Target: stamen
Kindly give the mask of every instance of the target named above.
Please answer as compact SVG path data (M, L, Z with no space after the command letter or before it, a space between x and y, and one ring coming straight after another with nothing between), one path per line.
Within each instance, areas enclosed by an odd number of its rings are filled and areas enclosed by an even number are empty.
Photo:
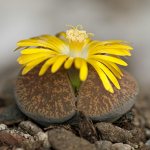
M67 30L66 33L66 38L71 41L76 42L80 42L80 43L85 41L89 36L89 32L88 34L85 30L82 30L82 26L80 25L79 25L75 27L73 26L71 26L71 29Z

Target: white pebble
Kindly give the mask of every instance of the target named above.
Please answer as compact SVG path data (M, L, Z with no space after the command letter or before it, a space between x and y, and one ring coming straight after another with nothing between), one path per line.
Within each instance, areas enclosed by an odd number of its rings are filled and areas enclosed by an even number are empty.
M7 129L7 125L3 124L0 124L0 131L5 130Z
M135 149L130 146L131 145L120 143L116 143L112 145L111 150L133 150Z
M50 148L50 144L48 140L48 135L46 131L46 133L42 132L38 132L36 136L36 137L38 140L43 142L43 146L46 148Z
M22 148L17 148L14 150L25 150Z
M145 143L145 145L150 146L150 139L146 141L148 142Z

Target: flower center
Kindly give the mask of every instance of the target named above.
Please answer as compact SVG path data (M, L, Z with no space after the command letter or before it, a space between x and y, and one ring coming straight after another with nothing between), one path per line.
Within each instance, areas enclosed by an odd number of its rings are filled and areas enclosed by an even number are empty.
M77 27L73 27L70 29L66 31L66 37L69 41L82 43L83 42L89 37L87 32L84 30L82 30L78 29L78 25Z

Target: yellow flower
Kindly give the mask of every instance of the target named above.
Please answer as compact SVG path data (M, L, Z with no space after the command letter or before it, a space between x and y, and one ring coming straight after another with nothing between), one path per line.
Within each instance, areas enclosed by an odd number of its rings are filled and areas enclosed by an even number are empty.
M123 74L117 65L127 66L127 63L120 58L120 56L131 56L130 52L133 48L125 42L120 40L116 40L100 41L91 39L91 34L87 32L78 26L73 27L65 32L59 32L56 36L48 35L44 35L24 40L22 40L17 43L18 49L23 48L21 51L21 55L18 59L19 64L25 66L22 72L23 76L40 63L44 62L39 72L40 76L44 74L51 65L51 72L54 73L59 70L63 64L65 69L69 69L74 64L77 69L79 69L79 77L81 81L86 81L88 74L88 65L90 64L96 71L106 90L112 93L114 92L111 82L114 84L117 89L121 89L117 78L120 80Z

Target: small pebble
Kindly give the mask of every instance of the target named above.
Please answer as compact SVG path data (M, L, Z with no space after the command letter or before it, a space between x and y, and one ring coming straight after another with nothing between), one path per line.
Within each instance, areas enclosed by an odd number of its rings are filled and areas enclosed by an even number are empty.
M120 143L116 143L112 145L111 150L133 150L135 149L130 146L131 145Z
M145 133L147 138L150 138L150 129L145 128Z
M8 130L4 130L0 132L0 143L4 143L8 145L19 146L22 142L26 140L27 139L23 137L23 136L16 132L13 132L13 133Z
M138 149L139 147L136 143L134 146L135 149Z
M143 129L141 128L136 128L136 127L132 130L129 131L132 133L133 137L130 141L132 143L139 143L140 141L143 142L146 140L145 137L145 133Z
M95 143L97 150L110 150L112 145L113 144L109 141L96 141Z
M132 140L133 136L131 132L127 130L121 128L110 123L106 123L102 122L101 123L97 123L96 126L101 135L103 140L107 140L113 142L113 143L120 142L120 143L127 142L131 140Z
M150 129L150 113L149 109L148 109L144 111L143 116L144 117L146 122L145 125L146 127Z
M47 133L42 132L38 132L36 136L36 138L37 140L42 142L43 143L43 147L46 148L50 148L50 144L48 140L48 133L46 132Z
M150 139L146 141L145 145L150 146Z
M0 131L5 130L7 129L7 125L3 124L0 124Z
M86 140L77 136L71 132L62 128L58 128L60 129L55 129L48 131L48 135L49 141L53 149L62 150L96 150L96 146L93 144L92 144Z
M38 132L42 132L42 129L32 122L30 121L23 121L19 124L20 125L18 126L27 132L31 135L34 135L38 133Z

